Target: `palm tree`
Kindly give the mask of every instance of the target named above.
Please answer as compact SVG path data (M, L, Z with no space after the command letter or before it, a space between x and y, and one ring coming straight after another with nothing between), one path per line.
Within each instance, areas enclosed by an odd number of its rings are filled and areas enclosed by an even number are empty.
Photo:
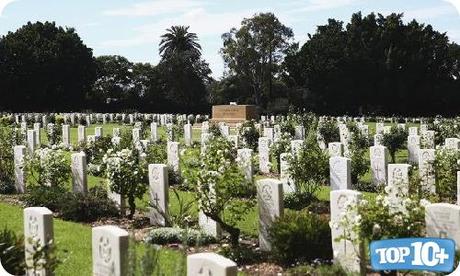
M165 30L168 32L161 36L162 40L159 44L159 51L161 56L163 60L171 57L177 54L182 54L187 53L193 58L199 58L201 55L201 45L197 42L198 38L196 33L188 32L189 26L173 26Z

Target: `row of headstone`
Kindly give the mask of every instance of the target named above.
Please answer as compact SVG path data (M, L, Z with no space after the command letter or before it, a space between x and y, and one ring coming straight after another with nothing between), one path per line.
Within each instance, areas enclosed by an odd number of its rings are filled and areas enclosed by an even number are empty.
M110 275L119 276L127 275L129 262L128 260L129 244L129 233L125 230L113 225L92 227L92 264L93 275L102 276ZM46 264L39 267L34 267L33 256L38 248L54 243L54 236L53 213L48 209L44 207L30 207L24 209L24 226L25 248L25 257L27 268L27 275L53 275L53 272L46 269ZM199 253L187 256L187 275L212 275L237 276L237 266L234 262L215 253ZM40 259L38 263L47 264L47 259Z

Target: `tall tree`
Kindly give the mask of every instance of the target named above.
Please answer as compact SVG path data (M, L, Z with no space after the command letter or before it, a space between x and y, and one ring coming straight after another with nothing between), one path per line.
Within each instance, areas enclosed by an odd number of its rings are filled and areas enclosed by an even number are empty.
M249 83L252 88L253 92L254 101L257 105L266 106L268 100L275 96L273 93L273 79L278 77L282 70L282 63L287 52L292 46L293 31L281 23L273 13L261 13L242 21L240 29L232 28L229 32L222 35L223 43L223 47L221 53L228 70L228 74L237 76L244 81Z
M206 93L207 94L206 86L211 80L210 76L211 72L207 63L201 59L201 47L198 42L198 38L196 34L188 31L190 27L182 26L173 26L167 30L167 33L162 36L159 49L161 60L158 66L166 96L172 105L171 108L187 112L198 111L206 111L207 103Z
M201 54L201 47L198 41L198 37L196 33L189 32L189 26L173 26L170 28L166 29L167 33L163 34L159 45L159 51L161 56L163 60L174 58L174 56L187 54L191 58L196 59L200 58Z
M66 111L79 109L85 106L85 97L95 78L95 64L91 49L84 44L73 28L64 28L56 26L54 22L39 22L33 23L29 22L14 32L10 32L6 35L0 38L0 108L16 111Z
M127 108L128 100L132 97L131 93L134 93L133 88L133 63L124 57L114 55L116 56L100 56L96 58L97 70L97 78L94 84L89 98L94 109L102 109L102 107L111 108Z

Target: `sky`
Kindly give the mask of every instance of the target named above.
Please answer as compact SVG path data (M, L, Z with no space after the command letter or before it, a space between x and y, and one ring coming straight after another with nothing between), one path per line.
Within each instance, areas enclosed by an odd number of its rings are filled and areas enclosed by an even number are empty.
M283 24L293 29L296 41L303 43L307 40L309 33L313 35L317 26L326 24L329 18L334 18L347 23L354 12L362 11L363 15L374 12L386 15L393 12L405 14L405 22L416 18L419 22L430 24L438 31L446 32L451 40L460 43L460 0L291 0L89 0L0 0L0 36L17 29L28 22L45 21L55 21L57 25L66 26L75 28L85 44L93 50L95 56L106 55L122 55L134 62L149 62L155 64L159 61L158 46L162 34L173 25L190 25L190 31L197 33L202 47L203 58L210 64L214 77L219 78L224 70L224 64L219 53L222 43L221 35L234 27L239 27L242 20L261 12L273 12Z

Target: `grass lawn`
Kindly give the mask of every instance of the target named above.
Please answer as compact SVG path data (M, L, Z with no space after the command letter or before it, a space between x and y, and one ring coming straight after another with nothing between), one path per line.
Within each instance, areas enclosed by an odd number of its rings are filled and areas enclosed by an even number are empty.
M63 251L68 251L67 255L61 256L68 256L64 263L59 266L55 275L92 275L91 229L91 226L77 223L63 221L59 219L54 219L54 229L55 239L59 254L64 254ZM0 229L7 227L12 230L17 234L23 234L23 209L17 206L13 206L0 202ZM182 259L182 254L178 251L167 249L161 249L159 256L162 272L166 275L174 275L177 268L177 263ZM135 243L136 251L139 257L145 248L139 243Z

